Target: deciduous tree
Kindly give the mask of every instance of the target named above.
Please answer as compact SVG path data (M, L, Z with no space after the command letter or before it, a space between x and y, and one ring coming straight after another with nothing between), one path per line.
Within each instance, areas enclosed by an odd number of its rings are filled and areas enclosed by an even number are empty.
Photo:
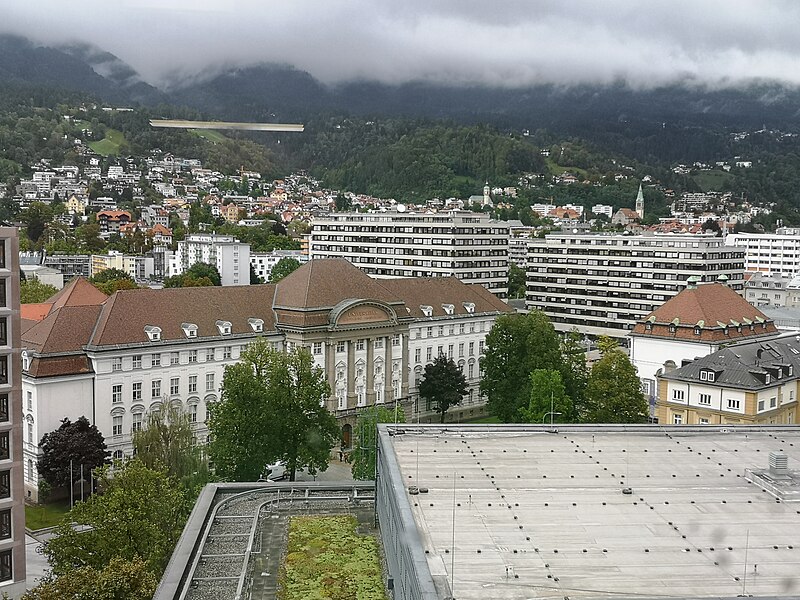
M107 463L109 454L102 433L83 416L76 421L72 423L67 417L61 421L61 426L55 431L45 434L40 441L41 457L38 461L38 471L41 477L53 486L67 486L70 482L70 462L72 462L72 481L77 481L80 476L80 466L82 465L85 476L94 469Z
M293 272L301 266L301 263L296 259L292 257L282 257L271 270L269 282L272 283L276 283L284 278Z
M181 483L190 497L194 497L199 488L210 480L207 461L202 448L196 444L190 415L178 405L171 404L163 410L151 412L143 429L134 433L132 441L138 458L146 467L157 470L165 470L168 475Z
M592 367L586 390L586 403L581 421L593 423L645 423L648 415L648 408L635 367L631 363L628 357L608 338L602 338L599 344L602 356Z
M556 422L571 422L574 414L574 407L571 399L566 393L560 372L553 369L536 369L530 374L531 388L531 396L528 406L521 409L524 420L531 423Z
M151 600L158 585L158 579L154 573L147 568L147 564L138 557L131 560L115 557L110 560L107 566L97 569L90 566L81 567L65 573L57 577L47 577L34 588L25 593L21 600L63 600L68 598L78 600Z
M212 282L214 286L221 286L221 277L217 268L210 264L199 262L194 264L186 271L185 275L194 279L208 278Z
M487 336L484 356L481 360L483 375L481 382L481 392L487 395L489 411L505 422L518 422L523 418L520 409L529 405L531 393L530 375L534 369L554 369L560 371L564 368L557 334L546 315L537 309L526 315L503 315L498 317L492 329Z
M122 289L137 289L138 287L131 276L126 272L120 269L114 268L109 268L101 271L88 279L97 289L110 296L116 291Z
M51 285L43 283L34 277L20 281L20 304L38 303L42 303L52 296L57 293L58 289Z
M57 528L55 537L48 541L43 550L50 563L54 575L58 577L84 567L102 570L116 557L131 561L138 557L146 563L148 571L159 576L166 565L184 525L190 509L177 482L163 472L149 469L139 460L133 459L114 469L113 477L107 466L98 472L100 493L90 497L88 501L77 503L63 523Z
M354 433L354 448L350 455L352 476L357 480L371 480L375 478L376 458L376 444L377 424L382 423L405 423L405 414L402 407L398 406L396 411L391 405L374 405L365 409L358 414L356 426Z
M273 350L267 341L258 339L243 352L240 363L226 367L220 401L210 407L209 428L213 437L209 450L218 474L227 479L251 481L260 477L265 465L280 460L285 462L290 480L294 480L296 471L303 468L312 474L327 468L330 451L339 439L339 429L335 418L323 405L330 392L323 370L314 364L310 354L305 348L286 353Z
M420 397L433 405L436 412L440 413L440 422L444 424L446 413L451 407L460 405L467 392L466 378L463 373L451 358L441 354L425 367L422 380L419 385L419 391Z

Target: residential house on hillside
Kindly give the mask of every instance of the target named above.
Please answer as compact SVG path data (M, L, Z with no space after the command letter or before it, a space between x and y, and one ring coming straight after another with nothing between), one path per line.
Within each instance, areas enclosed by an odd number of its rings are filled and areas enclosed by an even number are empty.
M127 224L131 221L131 215L128 211L116 210L101 210L96 214L96 218L99 225L101 233L115 232L119 231L121 226Z

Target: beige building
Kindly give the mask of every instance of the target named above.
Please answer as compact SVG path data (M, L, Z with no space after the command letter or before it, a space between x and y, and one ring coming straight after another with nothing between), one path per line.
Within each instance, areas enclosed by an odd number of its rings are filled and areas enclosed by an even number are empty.
M800 375L800 338L794 334L770 339L740 343L687 363L679 368L665 372L658 377L657 417L659 423L667 425L738 424L794 424L798 422L797 403Z

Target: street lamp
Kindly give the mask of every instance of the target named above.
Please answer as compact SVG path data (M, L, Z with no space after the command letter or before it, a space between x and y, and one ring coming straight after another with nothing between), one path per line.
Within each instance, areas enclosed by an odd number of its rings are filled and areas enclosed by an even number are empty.
M562 415L562 413L561 412L549 411L543 415L542 423L543 425L545 420L549 415L550 417L550 425L553 426L553 417L556 415Z

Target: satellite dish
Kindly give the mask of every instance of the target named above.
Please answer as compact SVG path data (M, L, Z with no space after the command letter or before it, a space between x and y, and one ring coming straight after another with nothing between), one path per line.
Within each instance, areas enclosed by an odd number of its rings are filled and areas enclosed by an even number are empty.
M401 212L401 213L406 211L406 205L404 204L398 204L396 208L397 212Z

